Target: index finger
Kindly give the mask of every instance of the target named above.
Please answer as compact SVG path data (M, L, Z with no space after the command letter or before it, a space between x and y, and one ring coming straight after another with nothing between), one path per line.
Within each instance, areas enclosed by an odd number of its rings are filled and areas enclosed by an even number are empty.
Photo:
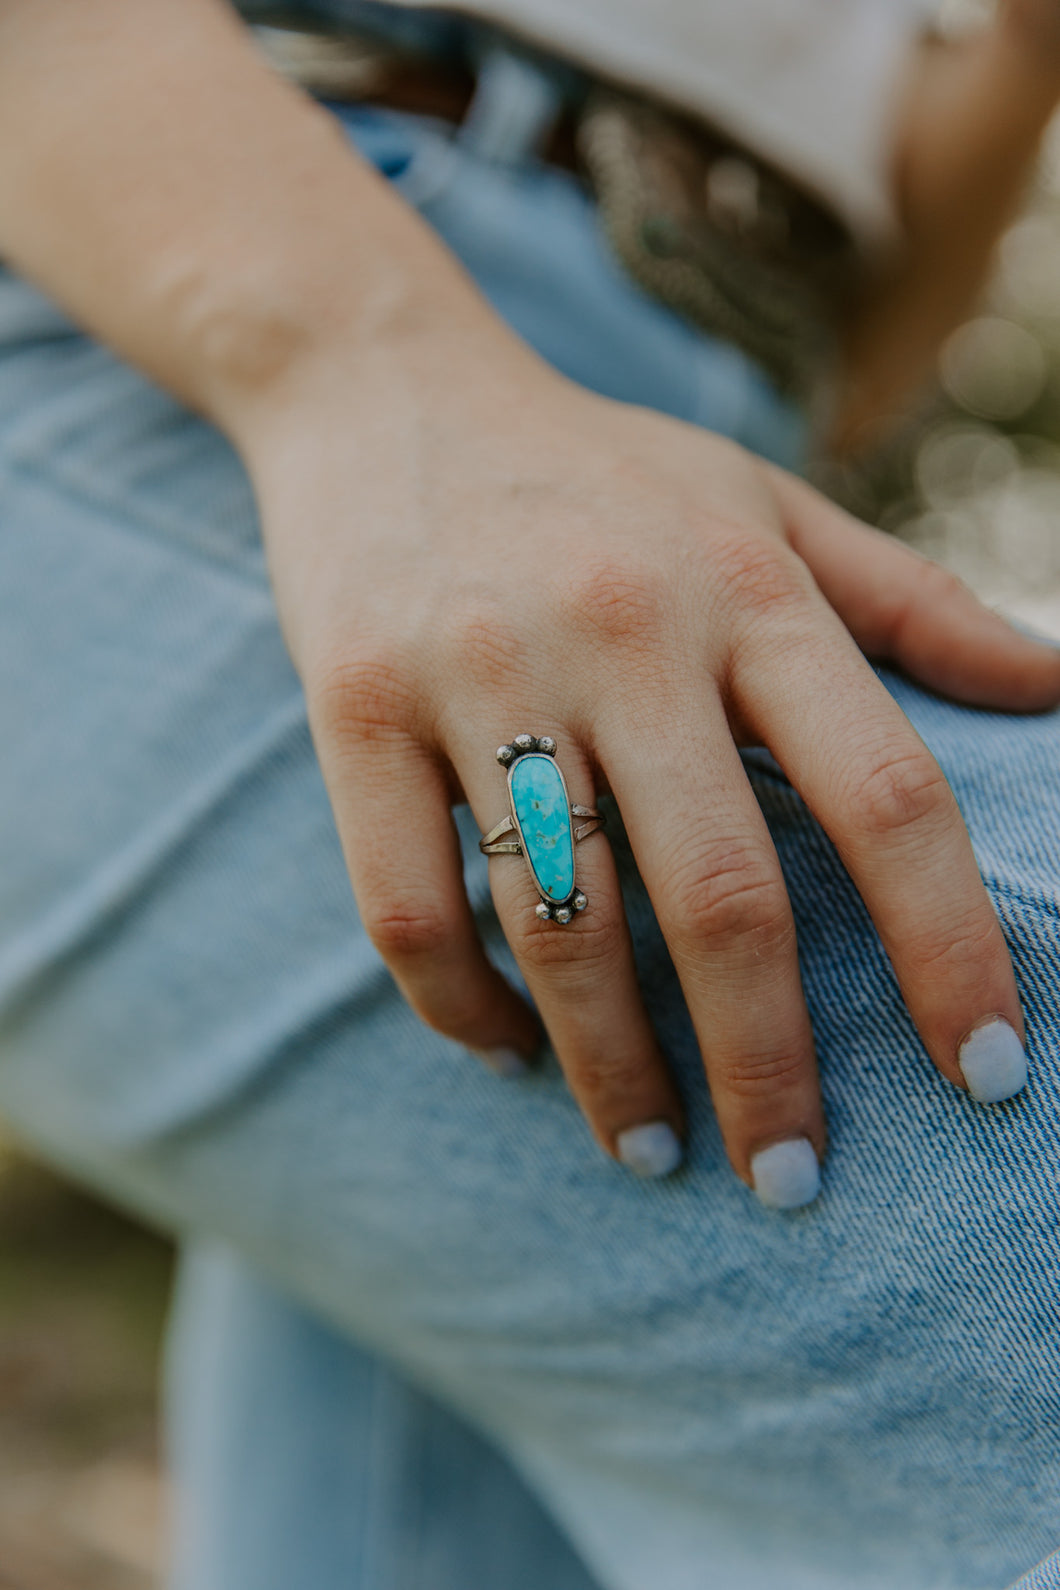
M769 465L772 482L790 543L810 568L819 589L867 655L894 662L930 688L975 705L1013 711L1040 711L1060 703L1060 648L1019 632L984 604L954 574L885 533L865 525L797 479Z

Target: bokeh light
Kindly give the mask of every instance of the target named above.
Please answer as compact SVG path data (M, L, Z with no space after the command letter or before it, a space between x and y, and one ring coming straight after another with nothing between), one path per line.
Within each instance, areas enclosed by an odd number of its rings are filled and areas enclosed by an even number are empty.
M995 271L977 312L950 336L939 355L936 382L888 441L867 458L822 471L822 484L852 509L950 567L1001 612L1060 640L1060 117L1045 138L1037 180L1025 206L998 246ZM951 7L954 28L966 5Z

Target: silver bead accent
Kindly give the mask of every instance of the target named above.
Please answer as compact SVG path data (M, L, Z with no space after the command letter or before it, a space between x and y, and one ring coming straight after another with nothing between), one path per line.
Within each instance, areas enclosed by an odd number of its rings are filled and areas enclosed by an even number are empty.
M550 736L542 736L538 738L537 747L540 752L549 756L556 756L557 744L554 738Z
M572 898L572 903L574 910L580 912L586 909L588 902L586 895L582 891L577 891Z
M537 742L535 737L525 732L514 737L512 744L513 748L517 754L524 754L536 750Z
M554 920L558 923L565 925L571 921L573 913L570 907L563 906L556 909L554 913Z
M551 907L545 902L541 901L535 908L535 914L540 920L545 921L550 920L552 915Z
M503 766L507 766L514 760L515 754L512 745L503 745L496 751L496 760Z

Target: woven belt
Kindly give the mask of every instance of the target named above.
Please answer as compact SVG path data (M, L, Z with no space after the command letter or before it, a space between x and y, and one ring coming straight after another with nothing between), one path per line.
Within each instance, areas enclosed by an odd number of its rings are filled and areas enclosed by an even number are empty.
M782 393L819 409L826 400L836 359L838 315L855 273L856 254L848 234L830 213L768 165L715 133L652 103L602 88L589 97L579 123L577 141L612 248L634 279L651 294L709 333L734 343L762 366Z

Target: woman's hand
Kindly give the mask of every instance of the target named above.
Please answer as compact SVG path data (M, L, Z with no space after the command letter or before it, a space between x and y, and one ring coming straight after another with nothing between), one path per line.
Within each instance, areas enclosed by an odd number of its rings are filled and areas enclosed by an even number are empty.
M1060 696L1060 656L1014 633L947 574L832 508L807 487L722 440L659 415L616 405L567 384L502 333L485 358L463 363L459 343L343 362L337 350L249 432L244 449L258 488L282 620L308 693L311 721L364 924L412 1006L429 1025L476 1051L535 1050L538 1023L485 957L469 910L449 807L466 798L484 831L507 809L494 749L521 731L554 736L573 801L591 806L602 789L613 792L685 991L731 1161L744 1180L770 1179L762 1149L802 1138L821 1156L826 1138L811 1034L800 983L793 920L777 856L735 747L767 744L836 845L874 919L932 1060L959 1087L961 1042L994 1016L1023 1033L1012 968L955 802L941 771L857 647L960 699L1024 710L1052 705ZM571 1086L602 1146L648 1171L669 1168L668 1135L635 1129L661 1122L679 1138L682 1109L641 1003L612 854L601 837L578 850L579 882L591 904L568 928L540 921L526 864L504 856L490 862L497 912Z
M767 743L835 842L873 915L932 1059L959 1086L961 1043L978 1024L1000 1017L963 1057L978 1094L998 1097L1020 1081L1020 1015L1010 965L952 797L936 765L856 649L894 660L934 687L989 705L1034 709L1060 698L1060 657L1011 633L945 576L730 446L670 420L610 404L565 384L513 340L431 232L359 161L330 117L268 71L221 0L12 0L0 10L0 253L117 352L220 425L241 451L257 485L283 623L306 686L314 731L365 924L413 1005L436 1028L476 1049L535 1047L537 1021L483 957L466 899L449 804L466 796L484 828L503 813L494 748L524 728L556 737L575 802L613 790L685 989L735 1169L776 1202L812 1194L811 1180L780 1182L764 1148L794 1139L822 1153L824 1130L790 912L776 857L734 746L742 740ZM498 912L573 1088L604 1147L647 1170L663 1168L666 1129L680 1134L679 1105L642 1007L607 841L594 837L578 857L591 908L567 929L538 921L526 867L507 858L492 863Z

